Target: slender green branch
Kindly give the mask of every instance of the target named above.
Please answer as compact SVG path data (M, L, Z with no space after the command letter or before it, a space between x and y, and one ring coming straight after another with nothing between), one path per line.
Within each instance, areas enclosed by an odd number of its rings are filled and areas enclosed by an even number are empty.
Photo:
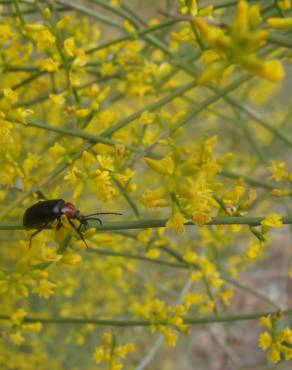
M289 37L276 33L270 33L267 38L267 40L269 43L284 47L288 48L292 48L292 42L291 37Z
M89 319L91 318L57 317L51 318L25 317L23 320L24 323L30 323L39 322L43 324L61 324L84 325L89 324L101 326L131 327L144 326L145 327L153 325L153 321L147 320L121 319L112 320L110 319ZM274 314L278 314L278 311L271 311L267 312L258 312L251 314L247 314L210 317L198 318L186 317L183 322L188 325L198 325L214 323L231 322L250 321L259 319L260 317ZM281 315L288 317L292 315L292 309L288 309L281 312ZM0 320L5 321L10 320L10 315L0 314ZM166 320L157 320L154 324L161 325L169 325Z
M254 179L248 176L241 174L235 173L231 171L227 170L223 170L217 175L224 177L232 179L242 179L247 183L255 187L264 188L262 189L272 190L278 188L279 188L276 184L270 183L265 181Z
M110 18L103 15L98 12L95 12L92 8L88 8L83 5L79 4L74 1L68 0L55 0L59 3L66 6L70 7L75 10L88 16L104 23L114 27L118 29L122 29L123 31L123 27L117 22Z
M234 279L226 277L223 277L223 281L224 280L234 286L251 294L255 296L261 300L272 306L276 309L278 309L280 308L278 304L277 304L272 300L255 289Z
M129 253L115 252L98 248L99 249L94 248L90 248L89 247L88 252L111 257L118 257L132 259L139 260L145 262L162 265L165 265L171 267L177 268L184 269L188 268L185 264L169 262L162 259L151 259L147 257Z
M164 227L169 219L149 219L147 220L121 221L122 222L107 222L102 225L96 226L96 230L101 232L106 231L123 230L134 229L138 229L157 228ZM235 225L233 224L242 225L259 226L264 219L264 217L254 217L214 217L209 223L205 224L206 226L215 225ZM0 223L0 230L23 230L25 229L22 224L16 223ZM287 216L282 218L283 224L292 224L292 216ZM190 221L185 223L185 226L197 226ZM50 230L50 227L46 228Z

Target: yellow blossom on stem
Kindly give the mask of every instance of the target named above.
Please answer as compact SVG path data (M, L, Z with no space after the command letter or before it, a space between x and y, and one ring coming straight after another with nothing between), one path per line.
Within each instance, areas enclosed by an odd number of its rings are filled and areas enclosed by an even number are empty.
M279 30L284 30L292 28L292 17L288 17L286 18L269 18L267 19L267 23L271 28Z
M268 169L272 174L271 179L276 179L274 180L279 181L287 178L288 174L285 169L286 165L285 162L281 161L282 162L271 161L271 165Z
M64 94L49 94L49 97L52 102L57 105L63 105L65 102L65 98ZM58 144L57 142L56 144Z
M185 219L183 215L181 213L177 205L175 204L173 204L172 210L172 214L165 226L166 228L170 228L173 229L174 232L181 235L185 232L185 228L184 224L186 220Z
M152 248L148 250L145 255L146 257L154 260L158 258L159 258L160 254L160 251L157 249Z
M277 0L279 7L283 10L287 10L291 9L291 0Z
M192 263L196 262L196 261L198 257L196 253L192 251L188 251L190 252L186 252L183 256L183 259L188 263L192 264Z
M270 331L272 328L272 324L270 315L266 316L264 316L259 319L261 320L259 320L261 325L269 329Z
M54 294L54 289L56 288L56 284L53 283L45 279L41 279L37 287L33 288L33 293L35 293L41 297L47 299L53 294Z
M263 245L261 242L258 242L251 244L248 248L245 254L248 259L248 260L253 261L259 258L261 255L263 249Z
M170 156L167 156L160 160L156 160L149 158L145 158L145 161L149 167L153 169L155 171L162 174L171 174L174 172L175 164L173 160Z
M272 340L271 336L268 332L264 332L260 334L258 341L259 347L264 350L268 349L272 344Z
M81 262L82 258L79 254L73 253L65 253L62 257L62 258L59 263L59 265L72 265L72 266L77 264Z
M9 336L12 343L18 346L22 344L24 341L25 340L20 331L15 332L17 333L10 334L10 336Z
M261 221L261 225L265 227L272 228L279 228L283 225L282 220L282 215L275 213L269 213L265 218L265 219Z
M12 316L11 314L11 321L16 325L20 325L27 314L27 312L26 311L22 309L18 309Z
M153 209L159 207L164 207L169 205L169 202L166 202L164 198L165 192L166 191L162 188L158 188L158 189L151 191L153 190L146 190L142 195L140 199L141 204L150 209Z
M128 20L124 20L123 25L124 28L128 33L133 34L135 33L135 29L132 25Z
M72 57L76 54L75 53L76 48L75 41L74 37L70 37L64 41L64 47L65 51L68 56Z

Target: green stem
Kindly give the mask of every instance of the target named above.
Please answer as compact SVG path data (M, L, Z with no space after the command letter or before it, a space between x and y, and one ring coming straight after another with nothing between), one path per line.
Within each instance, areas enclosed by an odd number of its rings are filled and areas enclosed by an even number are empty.
M292 48L292 42L291 37L289 37L276 33L269 33L268 37L267 35L267 40L269 43L284 47L288 48Z
M100 232L107 231L121 230L136 229L140 229L155 228L164 227L169 219L150 219L146 220L135 220L131 221L111 222L104 223L103 225L96 226L96 230ZM252 216L248 217L214 217L211 221L203 226L218 225L242 225L259 226L266 217L255 217ZM23 230L25 229L22 224L18 223L0 223L0 230ZM282 224L292 224L292 216L287 216L282 218ZM196 226L193 222L189 221L184 224L186 226ZM50 227L46 228L50 230Z
M46 318L32 317L25 317L23 320L24 323L30 323L39 322L43 324L61 324L84 325L89 324L101 326L131 327L136 327L140 326L145 327L153 325L153 322L149 320L118 319L117 320L105 319L76 318L72 317L65 318L63 317ZM210 317L198 318L186 317L183 322L188 325L198 325L214 323L231 322L249 321L256 320L263 316L277 314L277 311L271 311L267 312L258 312L251 314L230 315L226 316L214 316ZM284 316L288 317L292 315L292 309L288 309L280 313ZM11 320L11 316L7 315L1 314L0 319L4 321ZM163 320L158 320L154 322L159 325L169 325L167 321Z
M264 188L262 189L271 190L278 188L279 187L275 184L274 184L260 180L257 180L242 174L240 174L227 170L223 170L217 175L224 177L232 179L242 179L247 183L255 187Z
M123 27L117 22L103 15L98 12L95 12L92 8L88 8L83 5L79 4L74 1L68 0L56 0L56 2L69 7L81 13L85 14L90 17L109 25L115 27L113 28L122 29L123 31Z

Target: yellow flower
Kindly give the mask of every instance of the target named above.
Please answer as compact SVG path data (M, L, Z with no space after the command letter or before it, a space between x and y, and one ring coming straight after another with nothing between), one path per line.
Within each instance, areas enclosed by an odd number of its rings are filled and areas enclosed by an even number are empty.
M23 169L25 173L25 175L29 175L32 170L38 166L40 159L40 157L36 154L32 153L28 153L27 157L24 162L23 165Z
M190 263L194 263L197 259L198 257L196 253L192 251L190 251L188 252L183 255L183 259L187 262Z
M113 160L110 156L106 155L97 155L97 159L102 169L110 171L113 171L114 169Z
M270 351L269 351L267 356L268 360L272 362L273 363L278 363L281 359L280 351L273 346L272 347Z
M287 17L285 18L271 18L267 19L267 23L271 28L279 30L284 30L292 28L292 17Z
M76 109L74 112L74 116L78 118L82 118L88 116L90 114L90 110L85 108L82 109L81 107L80 109Z
M107 62L102 65L100 69L100 72L102 76L110 76L114 74L116 72L117 68L112 62Z
M62 255L61 254L57 254L56 250L54 250L48 247L43 247L42 250L42 259L45 261L52 262L56 262L61 260L62 259Z
M272 344L272 339L271 335L267 332L264 332L260 334L258 341L259 347L264 350L265 350L271 346Z
M185 232L185 225L184 227L185 220L184 216L181 213L177 205L175 203L172 208L172 214L165 226L166 228L170 228L173 229L174 232L181 235Z
M135 33L135 29L128 20L124 20L123 25L124 28L128 33L133 34Z
M160 251L158 249L152 248L148 250L145 255L147 257L154 260L158 258L160 255Z
M13 104L17 102L18 98L18 94L10 88L7 88L3 89L3 95L5 99L5 100L9 102L9 104Z
M71 23L71 19L69 15L67 15L65 16L57 22L56 27L58 29L65 29L69 27Z
M201 304L203 303L205 299L205 295L202 293L187 293L184 297L184 303L188 309L191 305Z
M164 200L165 191L163 188L161 188L154 190L146 190L143 194L140 199L140 202L146 207L150 209L152 209L158 207L164 207L168 205L168 204L169 203Z
M63 105L65 102L65 98L63 93L59 94L49 94L49 97L52 102L57 105Z
M120 357L123 358L129 353L133 352L135 350L135 346L131 343L126 343L128 344L120 345L115 349L115 354Z
M64 180L67 181L73 185L75 185L77 183L78 179L82 179L83 178L83 174L75 165L70 172L70 169L64 177Z
M97 364L103 361L105 356L104 349L101 347L96 347L93 355L95 360Z
M232 297L234 293L232 289L227 289L222 292L218 293L218 297L223 301L224 305L229 305L230 301L230 300Z
M269 213L266 218L262 221L261 220L261 225L268 227L275 228L280 228L282 225L282 215L274 213Z
M172 174L174 171L175 166L174 162L170 156L167 156L160 160L156 160L149 158L145 158L145 161L150 168L157 172L161 174Z
M10 335L10 340L11 340L13 344L17 345L21 345L24 341L24 339L20 331L15 332L17 333L11 334Z
M249 246L245 254L248 259L252 261L256 260L260 255L262 251L262 243L261 245L260 241Z
M204 212L194 212L192 215L192 221L196 224L200 226L202 226L208 223L212 220L212 217L208 214Z
M45 8L42 13L43 16L46 21L49 21L51 17L51 12L49 8Z
M25 125L26 121L26 118L34 113L34 111L30 109L18 108L15 110L11 111L10 115L12 120L14 120L18 122L24 123Z
M278 0L278 3L281 9L283 10L287 10L291 9L291 0Z
M64 41L64 48L67 55L73 57L75 54L76 48L75 41L74 37L70 37Z
M106 347L111 347L112 343L113 337L112 333L108 332L104 332L102 336L103 345Z
M177 340L177 336L174 334L172 330L166 327L164 327L161 331L165 338L166 345L170 347L174 347L176 344Z
M110 2L111 6L116 7L120 7L120 0L110 0Z
M288 174L285 170L285 162L279 162L271 161L271 167L268 167L268 169L272 174L271 179L275 179L277 181L287 178Z
M75 55L76 57L73 62L73 66L80 67L82 67L86 65L89 59L89 58L86 54L84 50L79 48L75 50Z
M270 329L272 329L272 324L270 315L266 316L261 317L259 321L260 321L260 324L268 329L272 330Z
M46 50L52 46L54 43L55 45L55 36L47 29L41 27L38 31L36 26L36 29L34 29L31 35L32 38L36 41L37 41L37 50L41 52Z
M155 118L155 115L152 113L148 111L144 111L139 118L139 122L143 125L148 125L153 123Z
M59 62L58 62L52 58L49 58L45 59L40 59L39 62L38 62L40 66L42 71L52 72L56 72L59 68Z
M56 284L53 283L45 279L41 279L38 286L31 290L42 298L48 299L50 296L50 295L54 294L54 289L56 288Z
M81 262L82 258L79 254L73 253L65 253L60 261L61 266L62 264L71 265L75 265Z
M12 316L11 314L11 321L16 325L20 325L22 322L24 318L27 314L27 312L26 311L22 309L18 309Z

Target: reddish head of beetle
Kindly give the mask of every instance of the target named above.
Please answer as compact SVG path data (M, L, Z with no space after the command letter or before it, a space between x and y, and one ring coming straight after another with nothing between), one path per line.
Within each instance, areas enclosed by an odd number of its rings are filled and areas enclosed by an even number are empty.
M76 208L72 203L67 202L62 206L61 210L62 214L66 215L69 218L76 218L77 215L78 217L79 212Z

